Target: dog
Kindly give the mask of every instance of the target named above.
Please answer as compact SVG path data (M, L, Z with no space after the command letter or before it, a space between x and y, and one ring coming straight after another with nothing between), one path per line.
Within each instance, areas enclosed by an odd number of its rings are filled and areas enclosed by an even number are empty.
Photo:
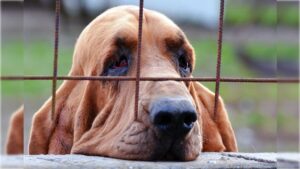
M51 98L37 111L33 117L29 143L29 154L78 154L102 156L131 160L169 160L188 161L196 159L201 152L234 152L238 150L234 133L221 97L218 101L217 114L214 116L214 93L198 82L164 81L140 81L140 93L138 103L139 108L136 117L134 110L135 81L91 81L65 80L56 92L56 102L55 119L51 120ZM106 11L95 19L83 30L76 43L74 52L72 66L68 76L122 76L135 77L137 69L137 53L139 8L135 6L119 6ZM195 54L193 48L183 32L179 27L164 15L145 8L143 18L141 61L141 77L169 77L173 78L186 77L192 77L192 73L195 63ZM12 148L17 142L22 143L20 139L21 125L16 121L23 117L23 110L19 110L12 118L7 147L8 154L22 153L24 145Z

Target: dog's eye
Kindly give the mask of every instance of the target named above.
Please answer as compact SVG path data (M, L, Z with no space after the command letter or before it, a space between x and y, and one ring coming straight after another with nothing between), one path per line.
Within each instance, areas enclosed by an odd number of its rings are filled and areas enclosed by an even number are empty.
M178 54L178 62L180 74L184 77L185 77L189 76L191 72L191 68L190 64L187 59L187 57L185 53L186 52L180 51Z
M112 76L122 76L126 74L128 70L129 62L128 57L124 55L122 55L116 60L112 61L112 62L109 66L105 74L105 75Z
M182 56L179 56L178 61L179 59L179 64L180 68L187 69L189 68L189 64L186 60L186 59L184 55L180 55Z
M120 69L118 68L128 67L128 61L126 57L124 56L122 56L121 59L112 64L111 69Z

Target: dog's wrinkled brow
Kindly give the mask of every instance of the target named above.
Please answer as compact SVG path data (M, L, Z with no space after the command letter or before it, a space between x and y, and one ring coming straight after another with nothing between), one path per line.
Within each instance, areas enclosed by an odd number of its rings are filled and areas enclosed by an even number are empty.
M135 38L123 36L117 36L116 38L115 36L114 42L113 40L115 48L120 48L124 47L130 49L128 50L132 50L135 49L137 44L137 40Z
M174 39L174 37L169 37L165 39L165 43L168 50L173 52L177 50L183 46L185 42L184 36L180 33L177 33L177 37L176 35Z

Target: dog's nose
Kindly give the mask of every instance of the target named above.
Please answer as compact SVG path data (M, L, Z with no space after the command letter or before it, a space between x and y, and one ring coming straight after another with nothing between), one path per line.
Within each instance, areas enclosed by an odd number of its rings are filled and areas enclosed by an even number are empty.
M151 104L150 109L150 115L152 122L163 134L167 134L173 136L179 136L186 135L193 127L194 123L197 119L197 114L195 109L191 102L189 100L182 98L161 98L156 100Z

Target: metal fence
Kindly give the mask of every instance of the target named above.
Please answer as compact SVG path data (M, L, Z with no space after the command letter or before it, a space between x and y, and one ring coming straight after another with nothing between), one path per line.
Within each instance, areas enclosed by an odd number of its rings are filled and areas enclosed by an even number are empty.
M53 121L55 118L55 112L56 92L57 80L70 80L109 81L135 81L135 107L134 105L135 118L137 118L138 106L140 81L165 81L169 80L178 81L188 81L211 82L215 82L215 91L214 112L215 116L217 112L220 82L245 83L300 83L300 78L221 78L221 69L222 47L223 28L224 8L224 0L220 0L219 26L218 31L218 38L217 45L218 43L217 54L216 73L216 77L193 77L195 78L187 77L176 78L166 77L161 77L157 78L151 77L140 77L140 64L142 41L142 35L144 4L144 0L139 0L139 21L138 36L137 59L137 69L135 77L127 77L123 76L118 77L96 76L57 76L58 54L59 34L61 6L61 0L56 0L56 7L55 14L56 12L55 23L54 48L53 75L54 76L1 76L1 81L5 81L46 80L52 80L52 111L51 116Z

